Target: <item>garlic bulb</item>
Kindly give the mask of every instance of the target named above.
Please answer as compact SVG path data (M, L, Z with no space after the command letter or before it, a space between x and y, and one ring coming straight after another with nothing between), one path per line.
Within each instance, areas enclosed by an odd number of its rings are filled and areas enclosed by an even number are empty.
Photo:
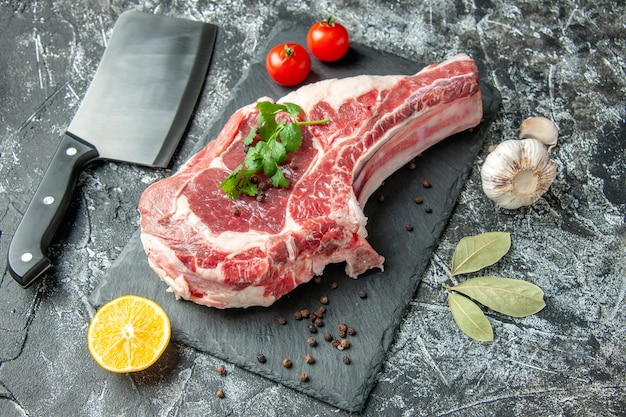
M551 120L541 116L529 117L521 123L519 137L520 139L533 138L540 141L551 149L557 144L558 134L558 130L555 124Z
M486 158L481 170L482 186L486 195L498 205L504 208L513 209L533 204L545 193L556 177L556 168L549 156L547 148L538 140L529 138L518 140L507 140L499 144Z

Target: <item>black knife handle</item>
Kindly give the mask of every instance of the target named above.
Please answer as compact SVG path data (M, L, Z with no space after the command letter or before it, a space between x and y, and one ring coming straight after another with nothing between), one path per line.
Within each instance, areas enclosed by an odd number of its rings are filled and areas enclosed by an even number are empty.
M29 286L50 267L51 263L47 255L49 244L62 221L72 196L79 174L86 165L98 157L98 152L94 147L67 133L62 137L61 142L48 167L12 239L8 254L8 264L10 273L17 282L24 288Z

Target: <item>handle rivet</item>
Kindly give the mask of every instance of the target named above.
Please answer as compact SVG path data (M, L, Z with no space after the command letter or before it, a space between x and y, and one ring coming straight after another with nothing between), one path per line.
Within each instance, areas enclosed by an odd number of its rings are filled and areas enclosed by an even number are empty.
M70 147L66 149L66 155L71 156L72 156L76 155L77 151L78 150L74 147Z
M55 200L53 196L47 196L43 198L43 204L48 205L49 205L53 204Z
M33 255L31 253L27 252L25 253L23 253L20 257L21 261L26 262L28 262L32 260L33 259Z

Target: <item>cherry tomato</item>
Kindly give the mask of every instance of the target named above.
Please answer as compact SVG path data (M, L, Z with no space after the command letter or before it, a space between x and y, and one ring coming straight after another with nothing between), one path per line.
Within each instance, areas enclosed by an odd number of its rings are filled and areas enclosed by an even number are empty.
M306 49L301 45L294 43L286 43L277 45L270 50L266 58L266 68L268 73L273 80L279 84L285 86L292 86L303 82L309 74L311 66L311 59Z
M337 60L344 56L349 49L350 41L348 32L344 26L337 22L331 16L326 20L318 22L312 25L308 32L307 39L307 45L312 54L319 60L328 62Z

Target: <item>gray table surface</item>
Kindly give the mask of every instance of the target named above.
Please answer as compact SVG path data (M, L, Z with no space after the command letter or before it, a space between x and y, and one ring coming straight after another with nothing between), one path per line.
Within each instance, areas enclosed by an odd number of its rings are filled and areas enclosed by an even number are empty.
M482 75L502 92L503 105L405 317L362 414L368 416L548 416L626 416L626 263L625 259L626 169L625 99L626 93L626 9L619 0L542 2L537 0L403 1L344 0L335 2L275 1L94 1L18 2L0 1L0 248L0 416L335 416L347 413L229 364L226 377L216 374L219 359L173 342L160 366L137 375L113 375L99 368L88 354L85 340L88 323L95 312L87 298L138 227L137 199L146 186L171 172L113 163L95 164L84 173L60 232L54 238L51 253L55 268L39 283L25 290L17 286L6 270L6 254L12 234L91 79L118 14L134 9L216 23L220 28L209 77L174 168L184 162L184 155L198 142L280 16L309 16L312 20L332 12L349 28L354 41L421 62L434 62L463 51L480 61ZM495 230L511 232L513 245L509 254L489 272L534 282L545 290L547 307L537 315L517 320L489 312L495 335L494 343L472 342L454 326L442 288L456 241L464 236ZM535 114L553 118L560 130L560 144L551 152L559 173L548 193L533 206L513 211L495 208L481 191L479 171L489 146L516 136L520 121ZM225 392L225 399L214 396L219 387Z

